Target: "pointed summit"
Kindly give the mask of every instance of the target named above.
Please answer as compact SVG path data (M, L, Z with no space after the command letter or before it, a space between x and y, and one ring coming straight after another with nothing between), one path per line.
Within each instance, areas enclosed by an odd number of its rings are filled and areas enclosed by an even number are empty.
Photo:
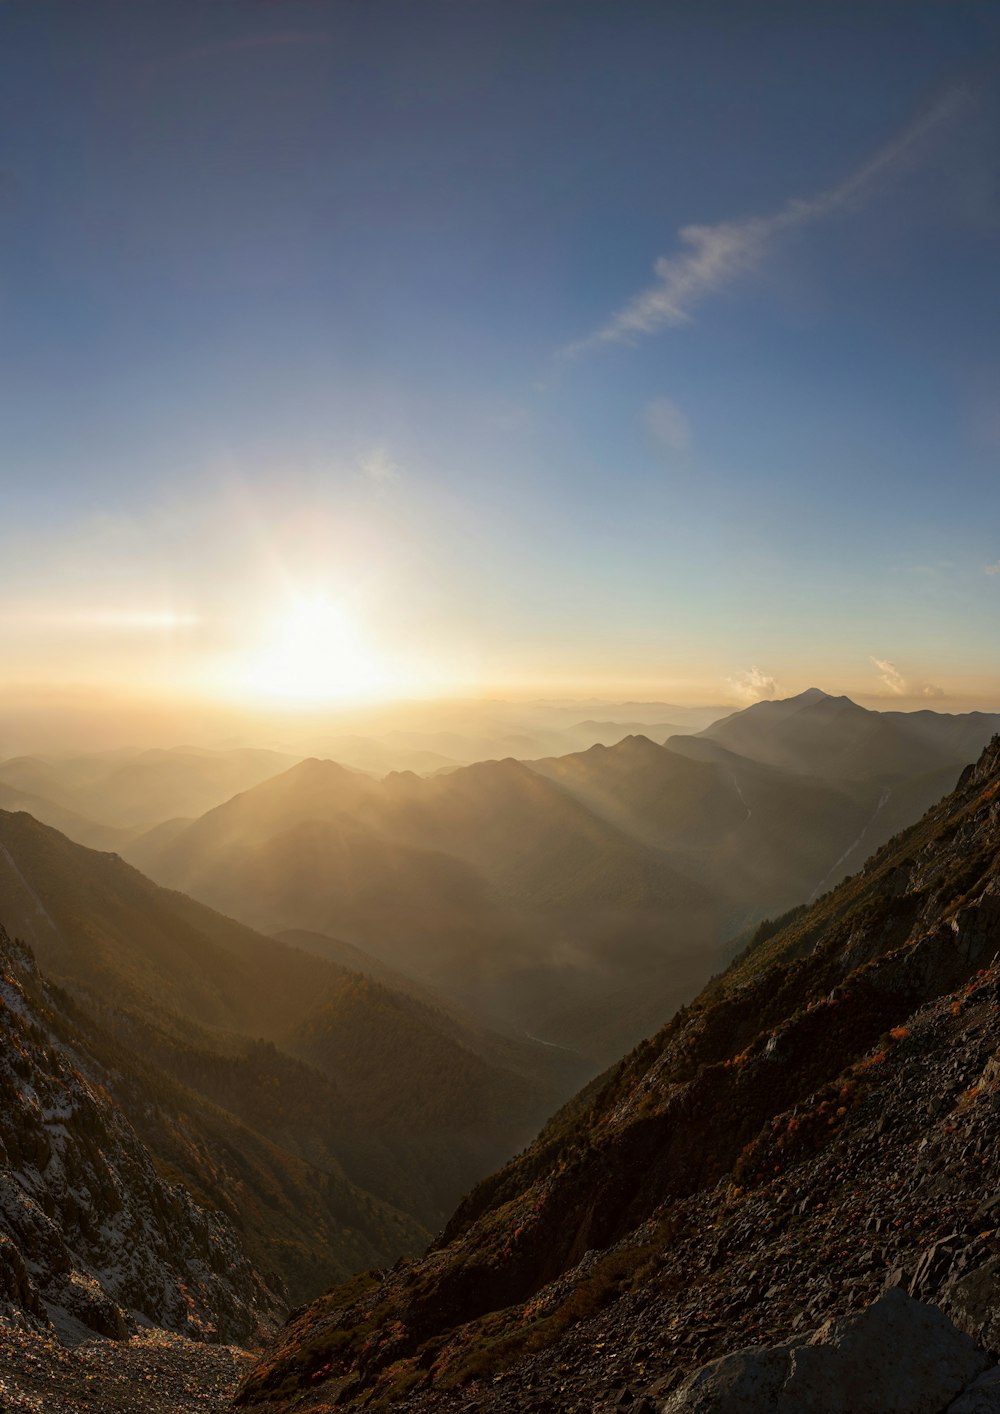
M819 778L860 780L867 778L886 781L943 772L941 784L947 784L952 771L959 770L982 749L1000 718L953 717L934 713L879 712L863 707L845 695L834 696L812 687L792 698L759 702L710 725L700 736L760 763Z
M636 759L658 757L662 752L664 748L646 735L637 733L628 735L615 745L605 749L624 757L630 757Z

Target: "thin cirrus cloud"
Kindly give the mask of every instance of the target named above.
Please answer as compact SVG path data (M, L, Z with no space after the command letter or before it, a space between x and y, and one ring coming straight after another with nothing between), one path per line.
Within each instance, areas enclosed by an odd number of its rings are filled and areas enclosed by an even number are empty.
M984 567L984 573L989 576L993 576L1000 575L1000 560L999 560L992 564Z
M124 610L100 608L86 609L75 608L64 610L45 609L7 612L0 617L0 622L6 628L58 633L62 632L121 633L171 632L199 626L201 620L199 614L169 609L130 609Z
M655 282L634 296L597 331L561 350L565 356L577 355L605 344L630 342L666 327L689 324L697 306L741 277L755 271L780 237L825 219L865 199L877 182L913 156L920 143L933 131L954 118L970 99L969 90L958 86L947 93L843 181L808 198L791 198L775 213L706 225L686 225L678 231L679 249L654 262Z
M872 655L869 660L877 670L880 683L892 696L907 697L919 697L927 699L935 699L947 696L943 688L930 682L910 683L892 661L880 659Z

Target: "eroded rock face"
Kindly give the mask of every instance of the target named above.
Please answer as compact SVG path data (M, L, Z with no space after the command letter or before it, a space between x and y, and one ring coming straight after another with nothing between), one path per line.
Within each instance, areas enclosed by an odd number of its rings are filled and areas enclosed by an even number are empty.
M937 1414L988 1370L993 1361L971 1339L955 1327L942 1312L894 1288L861 1313L828 1321L809 1338L783 1346L742 1351L719 1359L697 1371L661 1406L662 1414Z
M1000 1257L992 1256L985 1262L968 1270L959 1269L952 1272L942 1286L939 1301L957 1327L968 1334L985 1348L996 1351L1000 1349Z
M70 1317L100 1334L123 1339L138 1318L202 1339L238 1340L254 1334L273 1314L276 1302L249 1261L228 1220L199 1206L181 1186L165 1182L157 1173L148 1152L101 1082L101 1071L61 1021L57 998L40 978L29 952L0 930L0 1307L42 1321Z

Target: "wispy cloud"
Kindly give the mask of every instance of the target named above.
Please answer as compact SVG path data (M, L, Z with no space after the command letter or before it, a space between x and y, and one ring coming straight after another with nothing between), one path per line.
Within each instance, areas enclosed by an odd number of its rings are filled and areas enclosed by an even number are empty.
M990 565L984 567L984 573L989 576L995 576L1000 574L1000 559L998 561Z
M757 666L753 666L749 670L727 679L728 685L738 698L747 703L777 698L780 694L780 688L774 677L769 675Z
M879 680L885 689L894 696L903 697L918 697L926 699L937 699L947 696L944 688L929 682L910 682L893 662L870 655L870 661L878 671Z
M930 133L952 119L971 98L968 89L955 87L841 182L807 198L791 198L776 212L708 225L686 225L678 231L678 248L671 254L661 256L654 264L655 282L634 296L597 331L561 351L569 357L607 343L632 341L666 327L690 323L696 306L758 267L780 237L822 220L863 201L882 178L914 157L915 150Z
M84 608L62 609L5 609L0 615L0 625L6 628L38 632L143 633L168 633L196 627L202 622L198 614L170 609L132 609Z
M648 431L661 448L669 452L683 454L690 450L693 439L691 424L686 414L675 402L665 397L657 397L646 405L644 417Z
M870 660L878 671L880 681L886 689L895 695L905 695L907 689L904 677L892 661L880 659L874 656L870 656Z
M398 483L401 476L401 468L391 457L385 447L375 447L368 450L358 461L358 468L365 477L376 485L384 486Z

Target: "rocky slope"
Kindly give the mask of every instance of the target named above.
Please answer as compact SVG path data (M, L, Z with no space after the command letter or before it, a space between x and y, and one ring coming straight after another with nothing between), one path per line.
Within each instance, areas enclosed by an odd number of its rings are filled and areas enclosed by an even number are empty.
M5 1414L215 1414L228 1408L239 1378L253 1358L243 1347L204 1343L157 1328L141 1331L124 1341L93 1336L72 1345L63 1344L48 1331L34 1323L0 1317L0 1404Z
M0 1300L6 1308L61 1327L80 1325L107 1336L122 1337L139 1324L154 1324L203 1339L248 1340L273 1321L283 1302L282 1290L267 1287L250 1262L233 1226L220 1212L196 1203L184 1187L165 1181L146 1147L108 1092L110 1077L87 1051L60 1008L59 998L41 979L30 952L0 929Z
M744 955L671 1023L557 1115L528 1150L472 1192L424 1259L354 1280L297 1316L243 1385L241 1403L267 1410L341 1408L604 1410L647 1398L653 1408L703 1363L751 1344L775 1344L874 1301L888 1284L935 1303L985 1350L1000 1349L1000 1244L996 1176L1000 1167L1000 742L995 739L953 793L830 894L759 933Z

